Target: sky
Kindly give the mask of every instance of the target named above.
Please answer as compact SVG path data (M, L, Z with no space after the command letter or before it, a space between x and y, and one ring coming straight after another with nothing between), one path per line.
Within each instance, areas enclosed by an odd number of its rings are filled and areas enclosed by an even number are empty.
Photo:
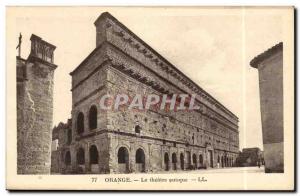
M61 122L66 122L71 116L71 107L72 103L71 92L71 77L70 74L96 46L96 30L93 23L102 12L108 11L149 45L209 93L239 118L239 125L240 149L247 147L262 147L262 137L259 96L258 73L256 69L250 67L249 63L254 57L283 40L282 15L285 9L244 9L233 7L224 9L220 8L203 8L199 7L191 8L149 8L69 7L53 7L49 8L37 7L30 7L8 8L7 17L14 17L15 22L7 25L12 29L15 36L14 42L9 42L8 45L17 45L19 32L23 34L22 51L22 57L27 59L30 49L30 37L32 33L57 46L54 55L54 62L59 67L55 70L54 87L54 105L53 126Z

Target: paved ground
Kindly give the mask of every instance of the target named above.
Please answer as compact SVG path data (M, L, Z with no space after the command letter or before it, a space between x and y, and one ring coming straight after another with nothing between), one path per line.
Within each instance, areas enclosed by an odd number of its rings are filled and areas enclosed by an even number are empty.
M195 174L212 173L240 173L244 172L251 173L264 173L264 166L263 166L259 168L257 167L241 167L223 168L214 168L195 170L188 170L182 171L182 170L163 172L165 171L160 172L156 172L161 174L166 173L190 173ZM58 173L53 173L50 175L61 175ZM149 172L152 174L154 173Z
M207 169L193 170L188 170L184 171L180 170L176 171L171 171L174 173L196 173L194 174L203 173L201 174L206 173L240 173L244 172L251 173L264 173L264 168L263 166L259 168L257 167L241 167L223 168L211 168ZM171 172L167 172L165 173L169 173ZM164 173L166 172L161 172Z
M243 172L252 173L264 173L264 167L259 167L261 168L255 167L234 167L232 168L225 168L213 169L215 168L211 169L203 170L202 173L239 173Z

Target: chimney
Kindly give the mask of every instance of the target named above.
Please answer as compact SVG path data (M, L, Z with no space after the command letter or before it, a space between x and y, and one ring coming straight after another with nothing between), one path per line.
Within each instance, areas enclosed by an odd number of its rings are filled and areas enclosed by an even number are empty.
M57 47L43 40L40 37L33 34L32 35L30 39L31 41L31 51L29 56L37 58L53 64L54 62L54 55L53 53L56 48Z
M102 42L107 40L107 28L111 26L112 25L110 21L108 20L116 20L110 13L106 12L105 12L101 14L94 23L94 24L96 28L96 47L98 47Z

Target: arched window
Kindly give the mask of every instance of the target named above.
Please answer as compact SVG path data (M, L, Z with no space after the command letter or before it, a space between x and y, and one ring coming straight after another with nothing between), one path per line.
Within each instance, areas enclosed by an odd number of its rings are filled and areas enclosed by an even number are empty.
M71 156L70 151L67 151L65 155L65 163L66 165L70 165L71 163Z
M89 112L89 126L90 130L98 128L97 127L97 110L96 106L93 105L90 109Z
M135 133L140 133L141 129L142 128L138 125L136 125L135 128Z
M90 148L89 153L90 151L90 164L98 164L98 151L96 146L94 145L93 144Z
M77 164L81 165L85 164L85 153L83 148L79 148L77 154Z
M80 134L84 132L84 114L81 112L80 112L77 117L77 133Z
M72 130L70 129L68 129L67 134L67 144L70 145L72 141Z

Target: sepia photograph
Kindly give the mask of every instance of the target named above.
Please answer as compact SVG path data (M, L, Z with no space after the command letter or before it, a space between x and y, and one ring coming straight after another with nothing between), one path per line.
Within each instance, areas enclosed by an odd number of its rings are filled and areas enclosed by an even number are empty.
M236 191L259 190L271 191L278 190L291 191L295 190L294 96L294 7L134 7L25 7L8 6L6 10L6 73L7 83L6 102L7 106L6 155L6 189L13 190L184 190L209 191L225 190Z

